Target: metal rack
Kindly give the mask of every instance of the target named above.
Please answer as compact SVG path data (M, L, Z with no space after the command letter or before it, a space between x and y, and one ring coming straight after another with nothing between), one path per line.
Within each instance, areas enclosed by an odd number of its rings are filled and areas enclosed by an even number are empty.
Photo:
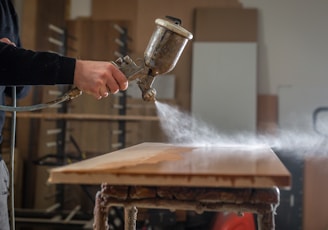
M56 185L55 197L55 203L46 209L39 210L31 209L15 209L16 221L18 226L33 226L37 225L59 227L62 229L92 229L93 217L93 213L81 210L81 206L77 204L72 209L66 210L65 206L67 190L68 185ZM53 136L53 140L45 143L50 152L35 160L34 164L38 166L46 166L50 167L63 165L82 160L85 158L85 154L78 144L74 137L69 132L67 123L68 119L55 119L55 128L46 130L45 135ZM50 47L55 47L55 50L51 49L50 52L54 52L62 55L66 55L67 45L67 40L72 38L65 30L54 25L48 25L52 35L48 39ZM119 33L119 37L114 41L119 45L119 49L114 54L118 56L123 56L127 54L128 50L128 36L127 29L115 24L114 27ZM113 131L117 134L117 143L113 143L112 149L125 147L125 139L126 121L123 119L119 119L111 122L118 122L118 129ZM114 207L109 212L112 217L110 218L112 222L108 223L112 229L123 229L123 209ZM126 115L126 102L127 96L125 91L118 94L118 104L113 105L113 109L117 109L118 116L122 116ZM52 96L59 96L68 90L70 86L57 86L57 90L49 90L48 93ZM94 204L94 197L89 190L89 186L83 185L79 185L80 188ZM67 114L69 104L64 103L57 107L55 112L61 114ZM67 153L66 144L73 144L75 150L74 153ZM56 152L51 152L54 148Z
M120 36L116 41L119 45L119 49L117 55L118 57L122 57L127 55L128 53L128 36L127 29L116 24L115 23L114 28L119 32ZM126 144L125 139L126 121L122 120L118 121L118 128L117 132L118 134L118 138L119 148L124 148ZM122 91L124 92L120 92L119 98L118 103L119 101L118 114L121 115L126 115L126 111L127 107L126 105L127 97L126 91Z

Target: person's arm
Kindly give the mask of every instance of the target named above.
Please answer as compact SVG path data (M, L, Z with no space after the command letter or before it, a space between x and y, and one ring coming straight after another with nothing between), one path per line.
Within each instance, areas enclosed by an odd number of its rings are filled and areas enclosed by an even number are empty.
M12 45L2 42L0 42L0 85L42 85L65 84L73 84L74 78L73 80L76 59L61 56L53 53L45 52L36 52L16 47Z
M0 85L41 85L64 84L73 84L81 90L94 96L95 98L100 99L109 95L108 91L111 93L116 93L120 90L126 90L128 86L128 82L124 74L111 63L102 61L91 61L77 60L73 58L65 57L53 53L45 52L36 52L19 48L17 48L9 43L0 42Z

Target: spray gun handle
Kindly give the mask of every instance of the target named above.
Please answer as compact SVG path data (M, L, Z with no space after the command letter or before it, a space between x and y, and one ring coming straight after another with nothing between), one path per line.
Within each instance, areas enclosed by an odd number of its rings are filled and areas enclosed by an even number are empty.
M125 56L119 58L115 61L110 62L117 67L128 79L130 81L135 80L140 74L144 74L144 73L146 69L143 63L141 65L137 65L129 56Z
M149 68L145 66L144 62L142 60L142 64L138 65L128 56L118 58L115 62L110 62L123 72L128 79L128 81L138 80L137 81L138 86L142 92L142 97L144 101L155 101L156 94L156 90L152 88L151 87L152 84L154 80L154 76L153 76L149 74L150 70Z

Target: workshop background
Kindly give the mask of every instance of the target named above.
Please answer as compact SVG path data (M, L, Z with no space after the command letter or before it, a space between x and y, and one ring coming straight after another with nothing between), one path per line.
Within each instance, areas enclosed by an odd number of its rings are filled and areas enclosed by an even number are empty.
M201 118L224 133L234 134L242 131L275 134L280 129L297 128L305 132L315 134L311 118L316 108L328 106L328 64L328 30L326 24L328 20L328 2L324 0L309 1L305 0L275 1L249 0L131 0L15 0L15 4L20 18L22 42L25 48L36 50L46 50L81 59L116 60L118 56L128 54L133 57L142 57L154 27L154 20L169 15L182 19L182 25L194 34L194 39L187 46L174 71L158 82L159 100L172 104ZM60 186L47 184L48 170L53 167L77 161L144 142L166 142L167 138L161 130L155 106L142 100L138 91L131 86L131 90L99 101L85 95L57 107L31 113L18 113L15 173L15 203L18 217L22 215L22 221L28 222L29 218L39 219L40 223L30 224L31 229L45 229L39 225L53 210L75 211L90 214L86 217L81 214L81 220L87 220L92 214L94 194L100 188L91 186ZM328 160L322 156L319 160L311 154L300 160L282 159L293 175L293 189L281 195L281 204L276 218L278 229L328 229L328 220L326 212L328 186L326 182ZM68 86L36 86L25 100L19 101L20 105L35 104L51 100L66 92ZM10 139L10 116L8 116L6 139L1 147L9 153ZM175 222L186 222L189 214L177 211L174 215ZM146 220L148 215L146 209L143 215L140 211L137 217ZM207 75L213 67L217 72L216 76Z

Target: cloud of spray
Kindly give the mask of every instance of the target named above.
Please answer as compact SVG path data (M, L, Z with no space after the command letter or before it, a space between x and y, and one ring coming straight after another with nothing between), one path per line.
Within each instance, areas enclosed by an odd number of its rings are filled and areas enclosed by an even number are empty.
M180 110L176 107L163 103L157 101L156 104L158 116L160 117L161 126L166 135L169 139L169 142L175 144L183 144L195 146L216 146L239 145L268 145L276 151L282 151L286 153L291 154L295 157L303 158L305 156L328 157L328 138L314 133L304 133L304 131L296 130L280 130L274 135L257 135L253 133L249 133L245 132L234 135L229 135L223 134L211 127L203 121L196 118L185 112Z

